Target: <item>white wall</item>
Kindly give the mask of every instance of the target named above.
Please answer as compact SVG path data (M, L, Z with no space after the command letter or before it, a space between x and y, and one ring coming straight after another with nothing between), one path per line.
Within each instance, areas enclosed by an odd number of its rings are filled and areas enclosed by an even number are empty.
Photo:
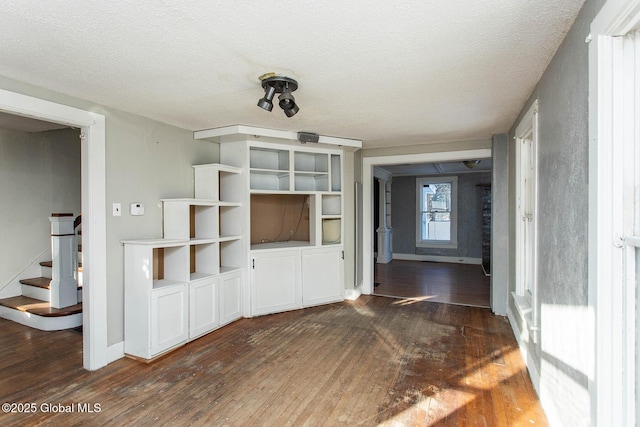
M50 249L50 225L49 216L53 213L72 213L77 216L80 212L80 147L79 130L68 129L31 133L0 129L0 237L0 289L13 282L17 275L43 253ZM20 294L19 286L12 286L12 289L4 289L3 295L9 296L5 292L14 295Z

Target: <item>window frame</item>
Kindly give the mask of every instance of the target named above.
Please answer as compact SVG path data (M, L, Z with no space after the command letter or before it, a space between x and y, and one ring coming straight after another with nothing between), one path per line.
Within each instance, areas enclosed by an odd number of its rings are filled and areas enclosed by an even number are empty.
M537 239L538 233L537 212L538 204L537 197L538 193L537 188L538 173L537 168L537 149L539 144L538 133L538 100L536 99L516 127L514 138L515 142L516 206L514 221L516 225L515 243L516 263L515 292L512 293L516 307L522 319L529 336L533 343L538 343L539 319L537 269Z
M416 247L423 248L436 248L457 249L458 245L457 237L458 199L458 176L435 176L431 177L416 177ZM450 221L450 240L440 240L422 239L422 207L424 203L422 189L424 185L433 184L439 184L442 183L447 183L451 184L451 198Z

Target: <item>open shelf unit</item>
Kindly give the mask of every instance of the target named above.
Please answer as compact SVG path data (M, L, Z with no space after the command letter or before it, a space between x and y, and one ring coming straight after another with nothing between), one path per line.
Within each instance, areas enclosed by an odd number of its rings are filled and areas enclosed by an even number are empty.
M241 317L242 282L245 263L242 247L243 232L241 222L235 218L242 215L242 197L230 189L229 181L236 179L243 172L239 168L218 164L194 165L195 198L163 199L163 239L123 240L125 248L125 353L129 356L145 360L150 360L187 342Z
M344 207L342 189L342 149L319 144L307 145L281 143L273 139L267 142L248 136L233 135L219 140L221 161L248 171L248 176L238 183L235 192L247 194L243 203L244 219L244 237L239 245L244 246L250 279L247 284L244 302L245 316L254 316L344 300L343 255L342 243ZM324 271L329 281L314 277L319 270Z

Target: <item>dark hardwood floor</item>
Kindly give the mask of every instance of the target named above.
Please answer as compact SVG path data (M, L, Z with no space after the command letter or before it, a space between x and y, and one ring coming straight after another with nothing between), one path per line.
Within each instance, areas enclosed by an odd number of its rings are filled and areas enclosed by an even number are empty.
M547 424L506 318L492 315L488 309L420 301L363 296L357 300L238 321L186 345L149 365L123 358L93 373L82 369L81 335L72 331L42 332L0 318L0 399L2 403L33 404L34 413L0 413L0 425L95 425L134 426L183 425L230 426L526 426ZM62 407L74 410L68 413L52 412Z
M490 307L490 277L484 275L481 265L398 260L393 260L387 264L375 264L374 280L378 285L374 287L374 294L378 295L463 305L482 307Z

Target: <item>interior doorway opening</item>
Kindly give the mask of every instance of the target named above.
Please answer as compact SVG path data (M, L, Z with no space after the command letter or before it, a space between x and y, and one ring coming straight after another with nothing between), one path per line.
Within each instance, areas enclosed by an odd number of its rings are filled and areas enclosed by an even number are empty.
M458 171L459 176L472 176L470 167L462 165L463 160L484 159L487 164L491 164L491 149L439 153L429 153L417 155L363 158L364 230L368 230L363 237L363 280L362 293L416 300L428 300L455 304L490 307L491 279L482 269L482 248L479 242L475 258L443 255L428 255L430 250L419 247L416 229L421 226L416 204L416 177L446 173L455 174L449 167L460 165L463 169ZM476 232L482 235L482 194L491 183L490 167L477 187L473 183L473 192L477 194L477 224L472 224ZM441 222L450 218L446 212L427 218L428 222L435 219ZM415 170L419 165L428 164L441 170ZM394 224L411 224L411 227L394 227ZM446 249L440 248L435 253L446 254ZM466 239L464 229L460 238ZM476 275L470 274L470 270L476 270ZM490 230L486 235L490 242Z
M94 370L106 365L110 359L107 341L106 243L106 168L105 145L105 117L100 114L13 92L0 89L0 112L56 123L81 129L81 192L83 220L83 251L84 255L82 296L83 302L83 365L85 369Z

